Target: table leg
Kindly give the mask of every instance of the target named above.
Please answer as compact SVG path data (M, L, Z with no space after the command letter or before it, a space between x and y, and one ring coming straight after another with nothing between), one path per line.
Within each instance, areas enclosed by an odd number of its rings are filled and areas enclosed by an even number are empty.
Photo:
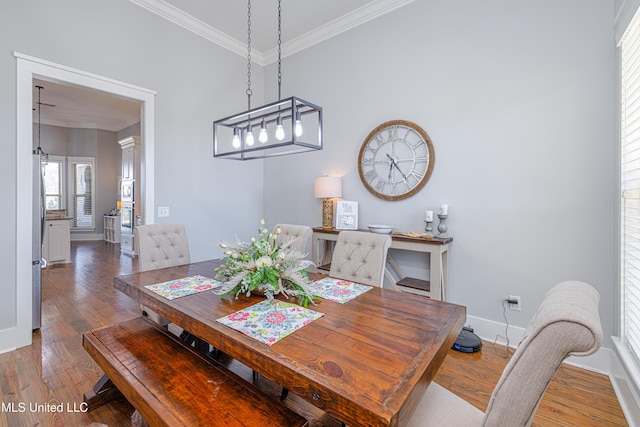
M442 265L440 261L434 262L435 258L434 253L429 253L430 274L431 292L431 298L438 300L443 300L444 296L442 292Z
M83 401L86 405L87 410L90 411L99 407L113 400L122 396L121 392L119 391L105 373L98 381L90 391L83 394Z

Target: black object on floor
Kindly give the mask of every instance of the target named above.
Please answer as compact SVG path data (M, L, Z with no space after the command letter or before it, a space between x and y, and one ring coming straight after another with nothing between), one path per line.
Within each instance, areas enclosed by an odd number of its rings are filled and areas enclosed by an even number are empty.
M452 347L452 349L462 352L469 353L480 351L482 347L482 341L477 335L473 333L473 329L468 327L464 327L460 333L458 338Z

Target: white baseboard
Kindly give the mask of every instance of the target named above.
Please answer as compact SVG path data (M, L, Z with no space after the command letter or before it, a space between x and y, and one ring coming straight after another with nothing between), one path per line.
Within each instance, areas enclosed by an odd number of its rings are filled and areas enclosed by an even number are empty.
M102 233L91 233L77 232L73 232L72 231L70 240L73 241L91 241L104 240L104 234Z
M622 341L617 337L612 337L614 348L612 356L611 370L609 376L615 392L627 420L630 426L640 426L640 392L639 388L640 371L638 361L630 352Z
M595 353L589 356L581 357L570 356L565 363L608 376L621 406L628 423L631 427L640 426L640 392L632 378L640 378L639 364L620 342L617 337L613 337L614 349L602 347ZM484 341L507 346L507 335L509 347L515 348L524 336L525 328L509 325L508 329L506 324L468 315L466 324L473 328L475 333Z
M468 315L466 324L471 326L474 330L474 333L479 336L482 340L515 348L524 336L525 328L509 325L508 329L506 324ZM589 356L579 357L570 356L565 362L572 365L602 374L609 375L611 371L612 350L604 347L599 349L596 353Z

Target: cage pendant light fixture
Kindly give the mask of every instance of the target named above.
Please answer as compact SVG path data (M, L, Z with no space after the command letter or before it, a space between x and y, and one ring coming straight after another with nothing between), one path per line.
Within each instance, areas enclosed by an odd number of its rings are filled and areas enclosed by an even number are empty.
M238 160L258 159L318 150L323 148L322 122L322 108L312 103L297 97L281 98L282 72L282 51L281 0L278 0L278 100L256 108L251 108L251 0L248 0L247 51L247 111L223 118L214 122L213 136L214 140L214 157Z

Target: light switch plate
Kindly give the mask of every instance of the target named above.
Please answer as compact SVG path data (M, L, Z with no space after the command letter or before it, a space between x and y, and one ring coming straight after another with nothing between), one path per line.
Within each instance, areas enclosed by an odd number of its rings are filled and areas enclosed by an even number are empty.
M170 215L170 208L168 207L158 207L158 217L169 217Z

